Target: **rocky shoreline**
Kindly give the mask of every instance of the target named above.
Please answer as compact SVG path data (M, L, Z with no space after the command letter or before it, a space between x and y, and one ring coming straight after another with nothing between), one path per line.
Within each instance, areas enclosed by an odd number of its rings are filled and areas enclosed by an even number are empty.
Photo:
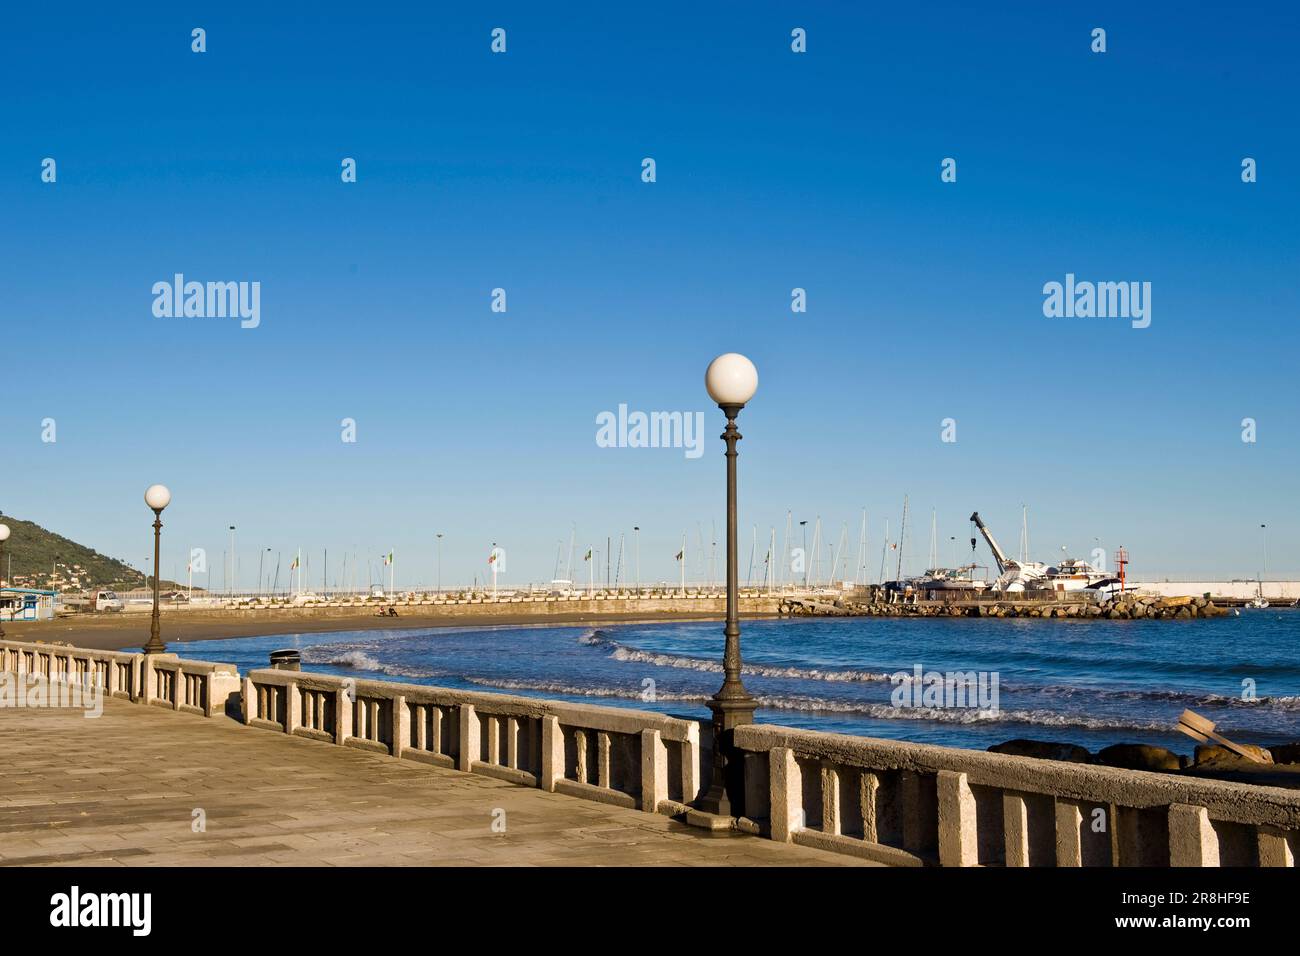
M1019 738L988 747L989 752L1119 768L1181 775L1300 789L1300 743L1295 742L1266 748L1253 745L1241 745L1258 758L1258 763L1218 745L1198 745L1191 758L1154 745L1126 743L1114 744L1094 753L1079 745L1053 741L1043 741Z
M787 616L981 617L1000 618L1050 618L1128 620L1133 619L1184 620L1222 616L1230 613L1206 597L1164 597L1134 594L1124 594L1098 602L1045 600L1039 601L1001 601L993 600L973 602L881 600L862 602L841 599L825 604L799 599L784 599L778 612Z

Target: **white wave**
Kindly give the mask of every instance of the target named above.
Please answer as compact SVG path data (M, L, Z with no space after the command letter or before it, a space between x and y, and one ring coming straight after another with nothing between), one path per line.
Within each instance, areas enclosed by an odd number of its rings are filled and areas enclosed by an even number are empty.
M363 650L355 648L341 648L325 645L306 649L303 653L303 662L308 663L347 668L381 674L391 677L426 678L445 676L446 672L430 668L385 663Z
M720 662L709 659L642 650L611 639L598 629L578 637L579 642L591 646L606 646L612 648L610 658L622 662L639 663L671 668L714 673L720 673L724 670ZM749 662L743 666L743 674L766 677L817 680L836 682L888 682L891 675L847 668L835 670L784 665L774 665Z
M601 698L612 698L645 700L644 692L641 688L628 687L624 688L606 687L581 687L560 682L466 677L466 681L473 684L507 690L529 690L548 693ZM709 694L666 693L655 691L654 700L685 701L705 701L709 699Z
M1122 721L1037 710L980 710L957 708L897 708L888 703L867 703L812 697L758 695L756 701L761 708L808 713L829 713L859 716L883 720L920 720L943 723L966 724L1015 724L1096 730L1129 730L1168 731L1168 722ZM523 690L583 697L643 700L643 691L637 687L583 687L559 682L506 679L467 678L471 683L506 690ZM705 694L670 693L656 691L655 701L705 702L711 697Z

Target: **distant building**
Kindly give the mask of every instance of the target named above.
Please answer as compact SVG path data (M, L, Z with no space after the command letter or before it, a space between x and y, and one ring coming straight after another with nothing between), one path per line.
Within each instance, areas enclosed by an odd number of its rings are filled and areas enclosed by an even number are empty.
M15 621L51 620L55 615L56 595L55 591L30 588L10 587L0 587L0 620Z

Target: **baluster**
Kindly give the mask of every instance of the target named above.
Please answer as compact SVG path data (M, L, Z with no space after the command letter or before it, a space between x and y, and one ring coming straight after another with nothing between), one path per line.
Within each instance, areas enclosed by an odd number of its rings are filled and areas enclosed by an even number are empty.
M575 751L576 757L575 776L578 782L588 783L587 764L587 738L585 730L579 728L574 730Z
M779 842L791 842L794 832L804 828L804 813L802 805L802 771L791 748L774 746L769 753L771 838Z
M1061 798L1057 798L1055 804L1056 864L1061 867L1078 867L1082 865L1081 827L1082 823L1081 807L1077 803Z
M507 745L506 750L506 765L512 769L518 769L519 763L518 745L519 731L519 722L517 718L511 717L506 720Z
M978 861L977 815L974 795L965 773L946 770L940 770L937 776L939 851L941 866L976 866Z
M421 751L427 751L427 706L423 704L412 704L412 718L415 730L415 749Z
M1210 822L1206 807L1173 804L1169 807L1167 817L1168 829L1169 865L1173 867L1216 867L1220 865L1218 838Z
M878 816L880 781L876 773L865 770L861 772L859 793L860 809L863 826L863 841L870 843L880 843Z
M486 721L487 751L484 760L492 765L500 765L500 718L495 716L484 717Z
M1003 812L1005 843L1005 866L1010 867L1029 867L1029 840L1028 805L1024 796L1018 793L1003 792Z
M821 768L822 824L822 831L828 834L837 835L841 834L841 816L839 802L839 771L830 761L823 760Z
M597 785L608 790L611 786L611 739L609 733L600 730L597 735Z

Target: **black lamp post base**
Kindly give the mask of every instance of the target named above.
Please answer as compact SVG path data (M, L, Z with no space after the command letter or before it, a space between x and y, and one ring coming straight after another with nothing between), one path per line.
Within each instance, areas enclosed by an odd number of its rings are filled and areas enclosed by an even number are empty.
M737 817L744 814L744 783L743 766L732 742L732 735L736 727L752 724L757 705L756 701L741 690L743 696L713 697L708 705L713 714L712 771L710 789L696 802L696 808L705 813L725 817Z

